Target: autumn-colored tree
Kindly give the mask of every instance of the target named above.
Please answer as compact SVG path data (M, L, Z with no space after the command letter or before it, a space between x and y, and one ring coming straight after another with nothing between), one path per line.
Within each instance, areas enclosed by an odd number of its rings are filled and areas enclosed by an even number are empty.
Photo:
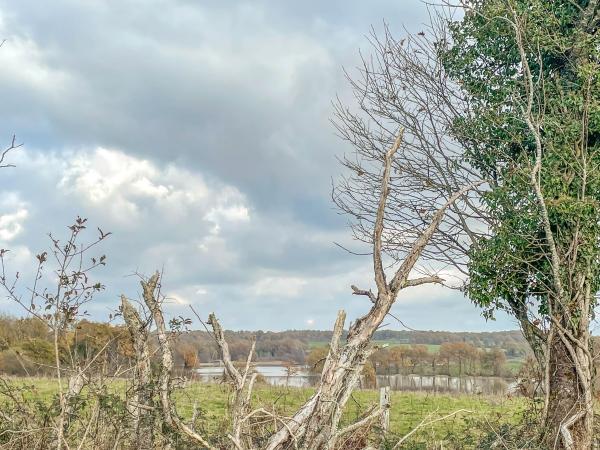
M471 344L462 342L443 343L440 348L440 357L444 359L447 363L448 374L450 371L450 365L453 360L457 365L458 371L458 375L462 376L465 368L468 367L472 373L474 363L477 358L477 349Z
M198 356L198 352L190 345L186 345L179 350L182 355L183 360L185 369L193 369L197 367L200 361Z
M410 349L405 346L393 346L389 351L390 358L390 362L395 368L396 373L403 373L404 369L407 365L410 355Z
M427 346L420 344L412 344L409 350L409 357L411 362L412 368L412 372L416 373L418 367L422 367L426 362L428 358L429 354Z
M377 387L377 379L375 369L371 361L367 361L364 366L362 373L363 387L369 389L373 389Z
M501 349L496 347L489 350L482 350L480 354L482 369L487 371L490 374L496 376L502 376L506 361L506 353Z
M309 353L306 358L306 363L308 367L310 372L316 374L321 374L325 360L329 351L328 347L322 346L314 347Z

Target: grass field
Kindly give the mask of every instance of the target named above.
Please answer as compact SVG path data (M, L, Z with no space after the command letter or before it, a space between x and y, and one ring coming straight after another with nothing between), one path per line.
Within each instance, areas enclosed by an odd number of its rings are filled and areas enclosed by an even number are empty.
M523 359L513 358L515 359L508 359L506 362L506 366L510 371L512 373L516 375L524 363Z
M423 439L429 442L442 440L450 433L476 433L468 425L474 420L490 424L488 432L503 423L512 423L517 421L526 404L523 399L515 398L457 395L393 392L391 397L390 430L394 435L401 436L407 433L423 421L438 418L459 410L465 411L426 427L414 435L415 440ZM194 402L199 408L203 418L204 429L208 435L222 429L226 419L227 405L230 392L227 385L193 382L179 391L175 395L178 413L186 419L192 416ZM254 392L254 403L277 411L282 414L290 415L312 394L311 389L276 387L265 385L258 385ZM367 408L378 401L378 390L361 390L355 392L346 409L343 419L345 423L356 420ZM57 385L54 379L28 378L15 378L10 381L16 386L31 386L33 389L28 395L49 403L56 392ZM116 393L125 393L126 381L114 381L111 385ZM486 431L477 429L477 434Z
M495 424L518 421L519 414L525 406L525 401L513 399L471 396L429 395L418 393L393 392L391 400L392 404L390 415L390 430L394 435L401 436L407 433L423 421L438 418L459 410L466 411L422 429L414 438L431 442L443 440L449 433L464 434L469 433L469 423L475 419ZM195 384L180 394L178 401L180 413L187 417L191 414L193 399L206 399L202 404L207 416L207 423L218 424L224 417L228 392L226 387L217 385ZM312 393L311 389L283 388L275 388L268 386L260 386L255 393L255 401L257 405L266 405L290 416ZM362 390L355 392L345 411L343 422L348 423L356 421L368 407L378 402L378 392L373 390Z
M409 347L412 345L404 342L400 342L396 340L391 339L389 340L373 340L374 345L403 346ZM308 345L310 349L322 347L327 347L329 344L329 342L321 341L309 341ZM430 353L434 353L439 351L440 345L438 344L422 344L425 345Z

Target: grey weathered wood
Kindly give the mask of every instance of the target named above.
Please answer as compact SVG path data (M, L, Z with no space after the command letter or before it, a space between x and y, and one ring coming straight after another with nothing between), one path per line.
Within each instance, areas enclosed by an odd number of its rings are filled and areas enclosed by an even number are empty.
M135 356L135 364L133 368L132 386L127 399L127 407L132 417L135 433L136 444L141 448L151 448L153 444L155 431L160 432L161 423L156 425L154 430L150 424L146 422L145 417L154 408L153 396L152 375L150 353L148 342L148 330L149 324L145 322L124 295L121 296L123 318L130 334Z
M380 395L379 404L381 411L381 421L380 426L383 434L385 435L389 430L390 416L389 410L391 405L390 393L390 389L389 385L384 387L380 388Z
M143 297L144 301L152 315L156 328L156 333L161 355L157 386L163 419L168 425L186 435L191 439L202 446L201 448L215 449L202 436L183 422L178 415L171 398L172 388L173 357L168 336L168 332L160 302L159 291L160 287L159 283L160 275L157 271L155 274L146 281L142 280Z

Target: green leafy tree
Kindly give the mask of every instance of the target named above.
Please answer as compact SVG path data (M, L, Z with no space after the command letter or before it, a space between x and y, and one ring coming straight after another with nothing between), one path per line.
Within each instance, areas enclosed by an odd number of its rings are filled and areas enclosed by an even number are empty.
M441 48L446 70L468 95L471 112L453 121L452 133L463 144L469 162L489 180L491 189L483 198L490 220L490 236L479 238L470 250L468 295L492 317L496 309L506 310L517 318L545 373L545 415L548 443L559 443L560 448L591 448L593 419L592 398L592 358L590 350L590 321L600 285L600 204L600 71L599 2L595 0L484 0L464 3L465 15L460 21L451 23L449 44Z

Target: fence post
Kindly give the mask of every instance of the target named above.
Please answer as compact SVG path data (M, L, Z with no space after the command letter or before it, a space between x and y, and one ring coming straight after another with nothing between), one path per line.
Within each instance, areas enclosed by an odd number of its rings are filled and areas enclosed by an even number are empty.
M380 388L380 394L379 405L382 411L381 418L381 424L380 424L383 436L388 433L389 427L390 414L389 410L391 405L390 402L390 389L389 385L384 387Z

